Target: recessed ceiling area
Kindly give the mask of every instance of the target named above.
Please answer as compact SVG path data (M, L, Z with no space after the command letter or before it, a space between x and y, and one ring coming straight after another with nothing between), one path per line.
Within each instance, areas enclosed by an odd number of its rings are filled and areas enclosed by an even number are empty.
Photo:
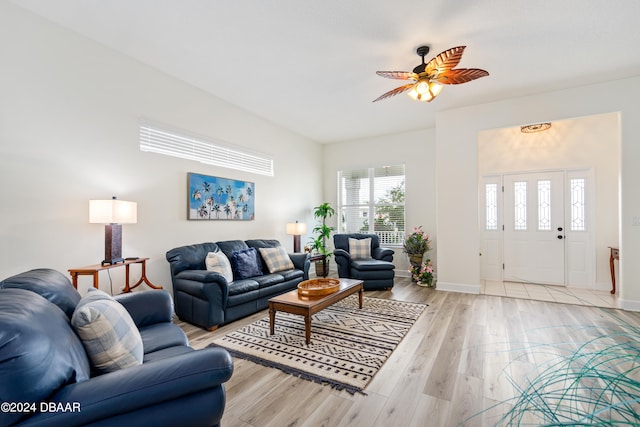
M241 2L145 0L11 0L15 4L188 83L249 112L317 142L329 143L435 127L436 113L445 110L521 96L640 75L640 24L640 1L619 0L614 4L597 0L569 0L544 4L522 0L445 1L399 0L395 2L372 0L305 2L290 0L245 1ZM377 70L409 71L419 63L415 48L428 44L432 55L457 45L468 46L458 67L486 69L491 75L466 84L449 86L431 103L416 102L403 94L375 104L371 101L394 86L376 75Z

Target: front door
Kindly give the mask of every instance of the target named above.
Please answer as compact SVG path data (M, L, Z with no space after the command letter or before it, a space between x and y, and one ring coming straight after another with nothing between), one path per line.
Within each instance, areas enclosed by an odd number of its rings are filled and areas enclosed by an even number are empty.
M562 285L566 284L565 271L564 175L562 171L504 175L504 240L503 255L504 265L503 280L512 281Z

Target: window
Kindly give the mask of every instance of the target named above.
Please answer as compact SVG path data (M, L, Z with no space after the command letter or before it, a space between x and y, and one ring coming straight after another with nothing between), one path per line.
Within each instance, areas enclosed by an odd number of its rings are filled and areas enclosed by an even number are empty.
M586 182L585 178L572 178L570 181L570 193L571 215L571 231L586 231L586 211L585 194Z
M247 149L230 145L204 137L189 135L181 131L176 131L162 128L145 121L140 121L139 142L141 151L152 152L180 158L198 161L202 163L270 176L274 175L273 161L269 156L251 151Z
M498 230L498 183L486 183L485 186L485 230Z
M338 232L349 233L360 232L378 234L381 244L390 245L402 245L405 234L405 170L404 165L397 165L338 172L339 189L338 193Z

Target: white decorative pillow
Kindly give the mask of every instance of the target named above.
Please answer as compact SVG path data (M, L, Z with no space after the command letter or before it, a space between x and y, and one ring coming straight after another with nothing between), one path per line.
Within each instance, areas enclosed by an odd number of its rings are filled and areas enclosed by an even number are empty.
M357 239L349 238L349 251L351 259L371 259L371 238Z
M143 344L141 336L131 316L123 306L103 291L92 288L80 301L76 307L71 319L71 324L80 338L94 370L100 374L139 365L143 359Z
M294 265L286 251L283 246L279 246L272 248L259 248L260 253L270 273L293 269Z
M226 256L223 252L209 252L205 260L206 268L209 271L214 271L219 273L224 276L228 283L233 282L233 273L229 259Z

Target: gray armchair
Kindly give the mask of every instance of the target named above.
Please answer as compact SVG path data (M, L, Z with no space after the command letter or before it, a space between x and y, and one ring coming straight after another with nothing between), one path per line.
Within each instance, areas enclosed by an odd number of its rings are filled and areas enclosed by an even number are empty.
M364 290L392 289L394 278L393 250L380 247L378 235L370 234L353 233L351 234L334 234L334 254L338 270L339 277L358 279L364 281ZM350 247L350 238L359 240L366 239L370 239L369 253L354 255L354 247Z

